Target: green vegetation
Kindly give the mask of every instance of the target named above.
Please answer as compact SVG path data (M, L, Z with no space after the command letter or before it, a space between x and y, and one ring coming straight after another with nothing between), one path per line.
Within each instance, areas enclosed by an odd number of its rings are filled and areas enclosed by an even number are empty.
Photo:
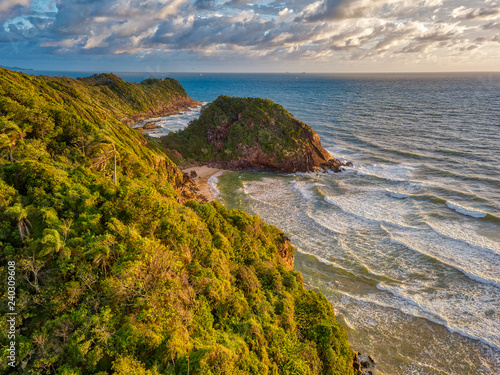
M166 148L178 150L186 159L201 162L227 162L240 159L247 156L249 150L258 146L260 152L269 159L279 163L285 160L300 159L308 152L308 148L315 133L309 126L297 120L283 107L267 99L255 98L243 98L224 96L219 96L216 100L204 107L199 118L195 120L184 130L170 134L162 138Z
M304 289L301 273L287 270L278 252L287 240L278 229L238 210L228 210L219 203L201 204L194 199L182 204L178 187L183 175L166 155L154 147L147 147L143 137L118 120L186 94L174 80L147 80L140 85L128 84L112 74L81 79L34 77L0 68L0 275L2 282L0 312L5 318L9 299L6 291L7 261L16 261L17 360L15 368L8 366L6 355L0 358L1 373L38 374L145 374L351 374L353 353L347 342L345 330L337 323L332 307L324 296ZM4 349L8 340L6 319L0 319L0 335Z

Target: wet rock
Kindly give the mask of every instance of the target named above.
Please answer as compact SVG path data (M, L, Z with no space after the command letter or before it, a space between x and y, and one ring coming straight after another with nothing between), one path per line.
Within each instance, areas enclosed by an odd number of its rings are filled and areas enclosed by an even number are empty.
M364 375L363 371L361 369L361 365L359 362L359 357L361 353L357 352L354 352L353 363L354 375Z
M149 130L159 128L160 126L153 122L149 122L145 124L144 123L143 128L145 130Z
M354 375L369 375L367 374L373 375L372 369L373 369L374 365L375 367L373 358L369 355L365 354L364 355L360 352L355 352L353 359L353 361Z

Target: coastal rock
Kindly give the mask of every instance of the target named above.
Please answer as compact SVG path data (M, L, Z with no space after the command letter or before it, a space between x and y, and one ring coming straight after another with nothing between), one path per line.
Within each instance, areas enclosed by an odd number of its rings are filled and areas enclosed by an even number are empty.
M171 102L165 105L163 103L146 111L133 115L129 117L122 118L121 121L128 125L131 125L150 118L167 116L181 113L186 111L190 109L201 105L203 103L193 100L192 98L185 96L187 97L181 97L173 98ZM143 125L142 130L144 131L151 130L160 126L156 126L150 129ZM140 130L142 128L135 128L136 130Z
M133 128L141 132L146 132L159 128L161 128L161 126L153 122L149 122L143 125L144 126Z
M352 366L354 370L354 375L364 375L363 371L361 369L361 365L359 362L359 355L362 354L358 352L354 352L353 361Z
M153 122L149 122L145 124L144 124L142 128L145 130L149 130L159 128L160 126Z
M353 361L352 363L354 371L354 375L369 375L373 374L372 370L375 366L375 362L371 356L366 354L362 355L361 352L354 352Z
M193 180L188 174L184 173L182 179L178 180L174 186L174 189L179 192L179 197L178 195L177 200L181 205L188 201L193 199L198 201L201 203L207 203L208 199L203 195L201 194L197 185Z
M201 203L207 203L208 199L200 191L198 186L190 176L179 169L165 158L160 157L150 160L150 163L154 170L166 177L173 182L173 188L177 191L177 195L176 199L178 203L183 204L190 200L196 200Z
M202 109L200 117L192 122L182 131L170 134L162 138L164 145L169 149L178 151L188 160L199 163L209 163L225 169L255 169L272 170L286 173L331 170L339 172L343 164L331 156L329 152L323 148L318 134L308 125L296 119L281 106L266 99L221 96Z
M284 263L287 270L293 270L294 265L294 261L293 248L290 242L288 237L284 235L282 235L282 240L283 242L279 244L278 251L280 257Z

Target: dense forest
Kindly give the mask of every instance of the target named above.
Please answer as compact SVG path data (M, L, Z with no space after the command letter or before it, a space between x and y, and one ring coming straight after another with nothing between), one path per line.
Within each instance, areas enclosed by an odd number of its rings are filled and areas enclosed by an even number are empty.
M5 354L0 359L0 373L37 374L148 374L353 374L353 352L349 346L345 329L336 322L332 306L323 295L304 289L302 275L288 267L293 248L279 229L241 211L227 209L218 202L203 203L186 195L182 188L185 178L166 154L124 123L123 119L187 98L178 81L149 79L139 84L128 83L111 74L103 74L77 80L65 77L30 76L0 68L0 277L2 281L0 311L7 317L9 302L15 301L16 323L16 352L15 367L10 366ZM15 261L15 298L7 292L8 265ZM2 317L0 327L3 350L8 346L8 322Z

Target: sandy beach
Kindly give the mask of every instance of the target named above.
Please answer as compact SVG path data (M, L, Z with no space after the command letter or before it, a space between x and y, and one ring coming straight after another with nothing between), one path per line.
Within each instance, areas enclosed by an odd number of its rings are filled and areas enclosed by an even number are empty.
M209 179L216 174L222 174L226 170L204 166L197 166L181 170L182 172L187 173L194 181L197 184L201 194L202 194L210 201L215 199L215 193L211 187L210 188Z

